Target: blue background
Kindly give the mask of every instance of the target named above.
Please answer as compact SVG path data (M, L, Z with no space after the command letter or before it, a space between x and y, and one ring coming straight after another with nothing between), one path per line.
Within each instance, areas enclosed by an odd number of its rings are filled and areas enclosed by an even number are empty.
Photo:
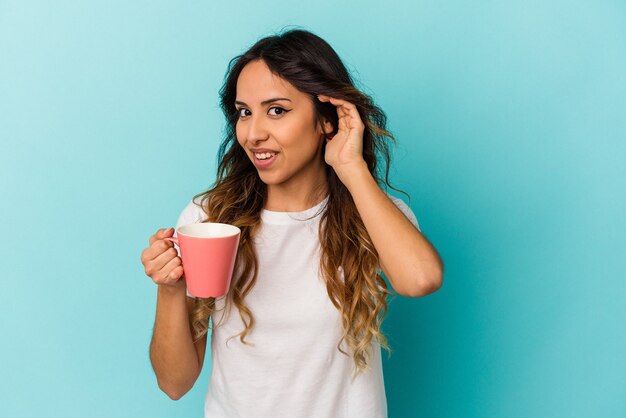
M210 369L210 356L195 387L176 403L159 390L147 356L155 312L156 287L144 273L139 255L157 228L173 226L191 196L209 187L215 176L216 152L225 121L218 107L218 92L228 61L261 38L291 24L313 31L328 41L342 57L364 91L372 95L389 117L389 127L398 139L392 181L411 195L410 206L446 264L444 287L423 299L394 298L384 327L395 354L383 356L390 417L626 417L626 289L625 274L626 4L621 1L535 1L479 2L425 1L293 2L40 1L0 1L0 136L2 284L0 294L0 414L4 417L137 417L201 416Z

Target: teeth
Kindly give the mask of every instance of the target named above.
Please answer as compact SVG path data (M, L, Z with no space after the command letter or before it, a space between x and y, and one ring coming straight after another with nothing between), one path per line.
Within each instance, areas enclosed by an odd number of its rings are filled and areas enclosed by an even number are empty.
M269 153L255 153L255 156L259 159L266 159L270 158L275 155L275 153L271 153L267 152Z

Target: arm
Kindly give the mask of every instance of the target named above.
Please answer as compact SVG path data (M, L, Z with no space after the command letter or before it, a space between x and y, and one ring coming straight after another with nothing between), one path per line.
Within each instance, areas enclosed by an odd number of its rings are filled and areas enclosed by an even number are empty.
M437 252L423 235L412 224L380 188L371 174L363 157L363 143L365 126L356 105L345 100L322 95L317 98L323 102L329 102L337 108L338 120L338 129L331 139L332 125L328 120L324 125L326 136L325 162L330 165L350 192L360 215L379 255L381 267L396 292L403 295L417 297L434 292L441 286L443 278L443 264Z
M432 293L441 287L443 279L443 262L435 249L424 236L406 217L378 185L364 163L352 171L350 176L345 176L342 180L350 192L367 230L379 255L381 268L397 293L408 297L419 297Z
M194 300L186 297L186 287L183 283L181 287L169 288L159 284L157 292L157 306L154 330L150 347L150 359L158 381L159 388L175 401L179 399L192 388L201 371L204 359L206 346L206 335L194 344L188 318Z

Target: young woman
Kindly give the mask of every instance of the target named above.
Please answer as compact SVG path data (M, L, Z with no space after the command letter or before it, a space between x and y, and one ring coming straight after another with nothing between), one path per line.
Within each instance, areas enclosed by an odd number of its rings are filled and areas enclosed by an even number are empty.
M382 191L378 157L386 163L384 182L387 187L390 157L387 141L394 138L385 128L386 116L367 95L358 90L336 52L322 38L303 30L292 30L262 39L231 62L219 97L228 122L225 138L219 149L217 180L209 190L193 197L180 215L176 227L195 222L217 222L233 224L242 229L236 265L229 293L221 298L195 299L186 290L181 259L172 243L163 239L176 234L172 228L155 232L141 258L146 274L158 285L157 309L150 356L160 389L176 400L192 388L202 369L210 318L212 369L205 405L205 417L385 417L387 412L381 360L381 346L390 350L379 328L387 310L386 296L392 293L380 273L384 273L396 294L416 298L436 291L442 285L443 265L437 252L420 231L417 220L408 205Z

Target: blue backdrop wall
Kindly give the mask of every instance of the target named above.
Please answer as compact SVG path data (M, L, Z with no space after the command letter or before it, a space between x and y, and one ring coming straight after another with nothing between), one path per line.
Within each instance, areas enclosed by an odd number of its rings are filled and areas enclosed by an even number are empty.
M216 153L224 122L218 106L218 92L228 61L261 38L292 24L315 32L334 46L362 87L388 113L390 129L398 139L392 181L411 195L411 205L423 230L445 260L445 282L441 291L421 299L395 298L383 327L395 352L384 364L390 417L626 417L626 340L625 223L626 5L620 1L505 1L501 2L419 1L300 2L32 1L0 1L0 186L2 284L0 294L0 415L4 417L139 417L200 416L209 375L210 355L194 389L174 403L158 389L147 354L155 312L156 288L144 272L139 257L155 229L173 226L186 202L214 181Z

